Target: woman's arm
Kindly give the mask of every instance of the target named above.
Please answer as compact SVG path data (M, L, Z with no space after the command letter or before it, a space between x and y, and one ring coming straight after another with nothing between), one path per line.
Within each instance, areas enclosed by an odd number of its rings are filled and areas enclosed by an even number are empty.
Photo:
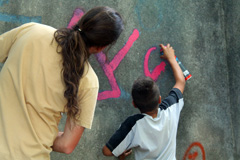
M64 132L59 132L59 133L54 142L52 147L54 151L68 154L72 153L75 148L77 145L83 133L85 128L81 126L73 125L73 121L72 123L70 117L68 117L66 121L65 128L64 127Z

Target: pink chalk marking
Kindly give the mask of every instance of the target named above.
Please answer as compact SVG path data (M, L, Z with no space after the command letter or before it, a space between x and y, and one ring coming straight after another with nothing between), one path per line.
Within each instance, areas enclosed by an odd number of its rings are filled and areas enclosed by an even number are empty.
M95 55L97 60L101 66L104 72L108 79L109 83L111 87L111 90L104 91L99 93L98 96L98 100L102 100L110 98L116 98L120 97L121 93L121 91L117 83L114 73L115 70L128 52L132 46L134 42L138 39L139 35L139 31L136 29L134 29L127 42L124 46L114 57L111 62L107 63L105 63L106 57L104 53L102 52ZM160 65L156 66L152 73L149 71L148 66L149 57L152 51L156 49L156 47L152 47L154 48L150 48L145 56L144 65L144 71L145 75L150 77L154 79L156 81L158 77L161 73L163 71L165 71L165 62L161 62ZM84 14L84 11L80 8L76 8L73 13L73 15L68 25L68 28L72 28L81 18Z
M67 27L67 28L71 28L75 25L77 24L77 23L81 18L84 14L84 11L82 9L78 8L76 8L73 13L73 15Z
M105 63L106 58L105 54L101 52L96 55L97 60L101 66L104 71L105 75L107 76L112 90L108 91L104 91L99 93L98 96L98 100L102 100L110 98L116 98L120 97L121 93L121 91L117 83L114 73L113 73L125 56L126 55L133 44L138 38L139 36L139 31L136 29L134 29L132 34L129 38L127 42L123 48L117 53L111 62L107 63ZM72 28L81 18L84 14L84 12L82 9L78 8L76 8L73 13L73 15L68 25L68 28Z
M158 78L162 71L163 73L165 70L166 63L165 62L161 62L160 64L156 66L152 72L150 72L148 67L149 57L152 51L156 50L156 47L151 47L153 48L150 48L147 52L145 56L144 63L144 70L145 76L151 77L154 81L157 81Z
M106 57L104 53L103 52L99 53L96 55L97 59L101 66L104 71L105 74L108 78L110 86L111 84L111 89L113 90L108 91L104 91L99 93L98 96L98 100L102 100L110 98L116 98L120 97L121 93L121 90L120 90L115 77L114 73L113 73L123 59L130 49L135 41L138 39L139 35L139 31L136 29L134 29L127 42L123 48L115 55L111 62L107 63L105 63Z

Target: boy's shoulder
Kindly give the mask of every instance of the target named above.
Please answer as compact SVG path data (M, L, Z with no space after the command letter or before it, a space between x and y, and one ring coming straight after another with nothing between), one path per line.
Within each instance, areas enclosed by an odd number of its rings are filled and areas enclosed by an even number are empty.
M125 128L131 129L137 122L138 121L142 119L142 117L143 119L145 115L141 114L136 114L132 115L125 119L125 120L122 124L122 126L127 127Z
M181 103L181 105L183 105L183 101L180 102L180 100L183 100L183 95L179 89L175 88L173 88L169 93L169 95L163 100L159 106L159 107L161 110L165 110L171 106L175 104Z
M145 115L138 113L140 114L134 114L126 118L128 119L124 120L127 121L132 122L137 121L143 118Z

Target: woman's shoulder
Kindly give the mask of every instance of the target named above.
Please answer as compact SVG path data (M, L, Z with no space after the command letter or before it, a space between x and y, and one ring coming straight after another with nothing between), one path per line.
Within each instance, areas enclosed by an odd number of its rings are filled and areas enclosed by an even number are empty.
M56 31L56 28L53 27L48 25L34 22L32 22L27 25L33 26L32 27L33 30L41 31L36 33L42 34L53 33Z
M53 27L46 24L39 23L35 22L31 22L23 24L17 28L23 29L26 28L35 28L49 30L55 30L57 29Z

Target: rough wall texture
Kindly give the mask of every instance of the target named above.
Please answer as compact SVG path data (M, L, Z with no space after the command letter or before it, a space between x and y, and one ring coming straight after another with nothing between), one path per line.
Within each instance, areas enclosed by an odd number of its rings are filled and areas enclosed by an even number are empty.
M104 159L116 159L104 157L101 152L101 148L119 126L122 121L128 116L139 112L131 106L130 92L133 81L140 75L148 75L155 79L161 90L162 97L166 97L174 83L173 75L169 64L159 58L159 43L170 43L174 48L178 57L193 76L187 83L184 95L185 101L185 106L181 114L177 139L177 159L190 160L194 159L199 160L227 160L240 159L239 115L240 111L239 83L240 67L238 61L240 57L238 44L240 35L239 24L240 17L238 13L240 6L240 2L236 0L225 1L221 0L204 0L200 1L188 0L123 0L119 1L109 0L94 0L90 2L86 0L40 0L24 0L20 1L8 0L0 0L0 34L22 24L33 21L49 25L57 28L70 26L72 21L81 15L82 9L87 10L98 5L106 5L114 8L122 14L125 24L125 29L117 43L111 50L109 54L109 64L102 64L101 59L103 55L99 54L91 57L91 63L99 78L100 84L100 90L92 130L86 130L75 151L70 156L54 152L51 155L52 160L67 160L85 159L89 160ZM64 116L59 126L62 131L66 117ZM126 159L134 159L133 154Z

